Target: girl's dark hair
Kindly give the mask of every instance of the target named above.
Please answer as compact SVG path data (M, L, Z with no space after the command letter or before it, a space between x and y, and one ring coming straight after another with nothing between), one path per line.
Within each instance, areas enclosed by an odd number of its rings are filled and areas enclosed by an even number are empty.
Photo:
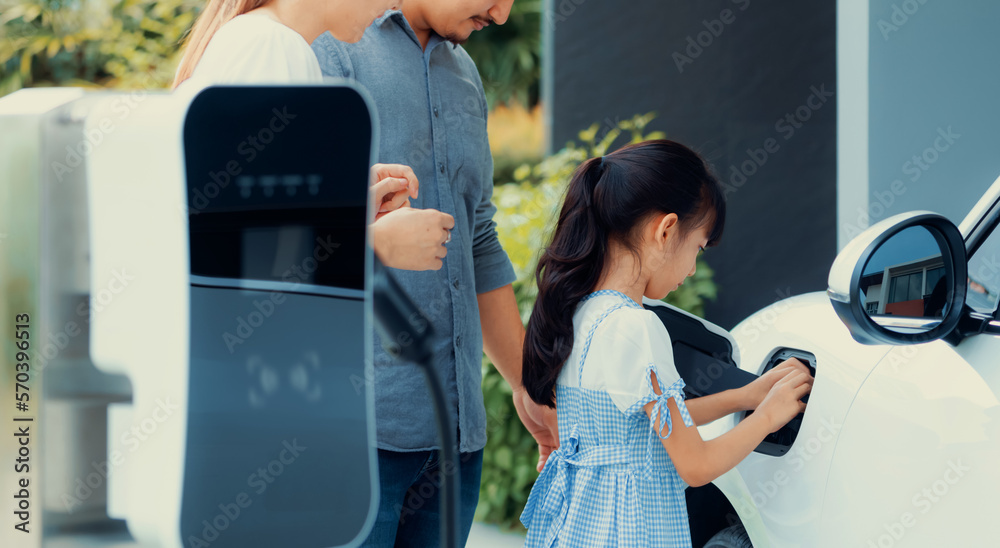
M700 156L682 144L667 140L652 140L626 146L602 158L593 158L583 163L576 171L570 183L551 243L540 258L536 270L538 294L528 325L523 352L522 384L534 402L554 407L554 391L557 378L573 347L574 337L573 316L580 300L594 290L605 264L609 242L612 238L634 253L639 253L634 229L655 213L676 213L682 234L711 222L708 246L715 245L721 236L725 215L725 197L719 183Z

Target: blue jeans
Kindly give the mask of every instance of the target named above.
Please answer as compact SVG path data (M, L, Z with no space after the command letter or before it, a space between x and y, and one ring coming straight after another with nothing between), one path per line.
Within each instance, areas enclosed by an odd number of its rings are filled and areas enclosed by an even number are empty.
M439 451L398 452L378 449L378 461L381 493L377 517L371 533L362 546L372 548L433 548L440 545L440 470ZM460 469L458 475L460 483L459 503L460 507L459 530L459 546L464 546L468 538L479 497L483 450L459 454Z

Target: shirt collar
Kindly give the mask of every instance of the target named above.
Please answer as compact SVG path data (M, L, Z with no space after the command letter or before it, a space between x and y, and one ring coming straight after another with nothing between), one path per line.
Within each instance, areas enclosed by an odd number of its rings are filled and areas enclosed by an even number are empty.
M401 10L388 10L381 16L375 20L374 26L380 27L391 20L396 22L419 47L420 45L419 40L411 26L403 14ZM428 53L441 43L447 41L432 30L430 36L426 50ZM453 49L459 46L456 44L451 44Z
M380 26L390 19L393 18L403 19L405 21L400 10L387 10L385 13L374 21L374 26ZM410 26L407 23L406 27Z

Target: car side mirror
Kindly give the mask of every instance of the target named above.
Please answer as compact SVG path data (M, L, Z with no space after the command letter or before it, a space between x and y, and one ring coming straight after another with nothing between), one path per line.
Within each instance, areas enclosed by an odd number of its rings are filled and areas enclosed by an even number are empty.
M965 302L968 279L966 250L961 233L953 223L943 216L928 212L912 212L891 217L872 226L852 240L838 255L830 271L828 295L837 314L846 325L854 339L863 344L917 344L940 339L953 331L961 319Z

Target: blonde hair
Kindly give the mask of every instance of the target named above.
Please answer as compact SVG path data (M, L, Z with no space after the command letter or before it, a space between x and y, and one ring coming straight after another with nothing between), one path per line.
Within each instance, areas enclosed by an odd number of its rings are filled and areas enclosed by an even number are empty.
M266 4L271 0L209 0L208 4L203 12L199 16L186 40L185 51L177 71L172 87L175 88L191 76L214 34L226 23L235 17L249 12Z

